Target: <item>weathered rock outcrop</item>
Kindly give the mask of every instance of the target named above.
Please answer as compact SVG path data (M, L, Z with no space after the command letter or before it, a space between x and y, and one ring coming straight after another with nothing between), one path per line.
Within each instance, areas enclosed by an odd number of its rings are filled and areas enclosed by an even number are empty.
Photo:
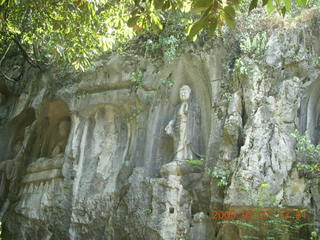
M316 10L308 12L307 17L265 32L264 44L259 47L247 46L246 50L239 54L235 41L229 46L218 39L210 41L202 47L188 44L174 62L159 66L143 57L116 55L97 63L93 70L76 75L75 80L62 79L61 85L56 83L57 75L52 71L38 73L27 72L25 78L30 80L22 93L11 95L0 87L0 109L3 119L0 131L0 166L2 190L0 216L4 224L5 239L80 239L152 239L156 240L191 239L239 239L247 233L231 223L221 224L211 218L211 211L232 209L240 213L242 209L252 209L259 205L261 185L269 183L268 194L274 197L265 202L263 207L284 208L307 208L311 221L320 217L320 198L318 182L300 176L295 166L298 160L295 149L296 141L291 134L296 128L310 137L315 145L320 141L320 64L314 60L320 55L320 15ZM188 132L187 151L194 159L204 159L204 166L175 161L177 151L177 139L182 136L181 131L174 139L166 133L166 126L175 116L180 103L179 91L182 85L188 85L191 90L186 116L194 116L193 125L199 126ZM143 81L139 86L131 81L132 72L144 71ZM175 84L170 88L158 80L169 75ZM301 238L307 239L311 229L300 231ZM288 234L286 239L293 239L300 234ZM259 38L260 32L253 37Z

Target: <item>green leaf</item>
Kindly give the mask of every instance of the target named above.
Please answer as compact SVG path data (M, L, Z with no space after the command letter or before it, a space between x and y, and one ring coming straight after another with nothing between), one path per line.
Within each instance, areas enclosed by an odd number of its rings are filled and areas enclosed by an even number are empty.
M241 0L233 0L230 2L232 3L227 5L230 5L239 6L241 2Z
M271 0L262 0L262 6L265 6L269 1L273 1Z
M268 0L267 6L267 10L270 14L275 8L276 10L276 5L274 4L274 0Z
M192 12L196 12L195 13L204 11L205 10L209 7L212 6L213 2L212 0L199 0L195 2L194 3L191 9L192 9Z
M203 13L202 17L189 28L188 35L189 40L194 41L195 41L196 38L195 37L204 27L207 22L211 8L212 7L208 7L206 11Z
M6 1L7 0L0 0L0 6L4 4Z
M235 11L233 7L229 5L230 6L226 6L223 10L226 14L228 17L229 18L234 20L236 13L235 15Z
M168 0L164 2L163 5L162 10L166 10L170 8L171 4L170 5L170 0L169 2Z
M127 25L130 27L134 27L139 19L139 17L138 16L134 16L132 17L128 20Z
M14 0L8 0L8 6L9 8L14 6L15 2Z
M264 183L260 185L260 189L268 189L269 188L269 184Z
M223 9L223 16L225 20L225 21L228 25L231 28L235 28L235 11L233 7L232 6L228 6Z
M154 0L153 4L154 4L155 9L161 9L163 7L164 3L164 1L162 0Z
M225 22L227 23L230 28L235 28L236 27L234 19L230 19L227 17L225 17Z
M257 7L258 0L252 0L249 7L249 12L250 12Z
M154 32L158 32L158 31L163 29L163 26L162 25L159 17L153 13L151 13L150 16L154 24L153 23L152 27L154 31Z
M281 9L281 13L284 17L286 12L286 7L284 7Z
M209 29L209 34L212 35L215 33L218 23L216 16L211 22L210 20Z
M205 24L205 18L201 18L201 19L194 23L189 30L188 34L188 38L192 41L196 40L195 39L195 36L202 30Z
M284 0L286 11L290 11L291 9L291 0Z
M306 7L306 6L308 2L308 0L296 0L297 4L302 7Z

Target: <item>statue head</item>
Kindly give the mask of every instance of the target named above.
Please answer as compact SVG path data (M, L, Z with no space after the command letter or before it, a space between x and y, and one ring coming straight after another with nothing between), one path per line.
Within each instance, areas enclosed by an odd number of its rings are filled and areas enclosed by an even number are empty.
M70 127L70 121L66 120L64 120L60 122L58 128L60 136L65 137L67 137L69 133Z
M190 98L191 88L187 85L183 85L180 89L180 98L182 101L186 101Z

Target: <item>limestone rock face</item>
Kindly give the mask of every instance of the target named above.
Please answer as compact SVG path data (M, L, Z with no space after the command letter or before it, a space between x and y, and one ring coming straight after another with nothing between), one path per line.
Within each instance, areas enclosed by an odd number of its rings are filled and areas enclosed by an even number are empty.
M174 176L182 176L193 172L197 169L192 168L188 162L184 161L172 161L172 162L165 164L161 167L160 172L160 176L164 177L167 176L173 175Z
M243 210L259 206L261 186L269 185L263 207L286 208L304 208L316 219L320 219L320 204L319 183L301 174L296 166L299 159L296 149L296 141L292 134L295 129L309 136L313 144L318 144L320 137L320 88L319 63L313 60L320 55L320 16L316 11L308 13L309 18L266 31L265 44L239 53L234 41L230 47L219 40L213 40L201 47L189 45L178 55L174 63L165 63L160 66L150 60L137 56L116 55L100 62L90 71L76 75L74 80L63 79L61 84L56 84L56 74L50 71L41 73L27 72L25 78L32 79L26 86L25 91L16 98L5 92L0 95L1 126L0 130L1 218L4 228L5 239L37 240L50 239L99 239L118 240L131 239L174 240L239 239L247 233L231 223L221 224L212 219L212 211L231 209L239 213ZM173 138L168 134L166 128L171 120L180 121L176 116L177 108L192 124L185 122ZM185 85L190 86L191 94L182 108L179 94L180 88ZM182 156L193 156L195 161L176 161L177 152L180 145L189 151ZM137 86L131 80L132 73L143 70L144 74L141 84ZM165 76L171 76L174 85L170 88L159 81ZM308 239L308 235L302 234L301 238Z

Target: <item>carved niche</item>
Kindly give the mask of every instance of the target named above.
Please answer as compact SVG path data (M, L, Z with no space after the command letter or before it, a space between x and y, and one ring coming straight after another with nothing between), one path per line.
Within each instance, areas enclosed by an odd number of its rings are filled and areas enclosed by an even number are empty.
M300 111L300 131L302 134L306 134L310 139L312 143L316 145L320 143L319 141L320 139L320 81L315 81L310 87L307 91L303 99L302 100Z
M172 137L174 142L174 161L183 161L189 159L199 158L200 144L200 122L200 110L195 104L191 104L191 88L187 85L183 85L180 89L179 93L180 103L177 107L174 115L172 121L171 119L165 128L166 134Z
M57 185L58 186L63 179L62 169L65 157L64 156L65 148L67 144L69 136L71 124L70 113L67 105L61 100L56 100L46 105L40 113L40 119L38 123L35 135L35 144L32 153L32 157L27 166L25 172L25 174L22 178L22 186L20 190L20 194L43 192L53 188Z
M35 112L33 108L27 108L9 122L8 127L8 132L9 138L6 147L1 148L7 150L2 153L5 158L0 161L0 202L4 200L10 188L15 185L17 177L22 166L22 161L21 157L25 150L25 135L26 130L35 120Z
M67 143L69 135L71 123L70 114L68 107L62 100L57 100L48 104L44 109L41 114L42 118L38 126L37 133L37 138L35 146L33 152L34 157L53 157L59 154L63 154L65 150Z

